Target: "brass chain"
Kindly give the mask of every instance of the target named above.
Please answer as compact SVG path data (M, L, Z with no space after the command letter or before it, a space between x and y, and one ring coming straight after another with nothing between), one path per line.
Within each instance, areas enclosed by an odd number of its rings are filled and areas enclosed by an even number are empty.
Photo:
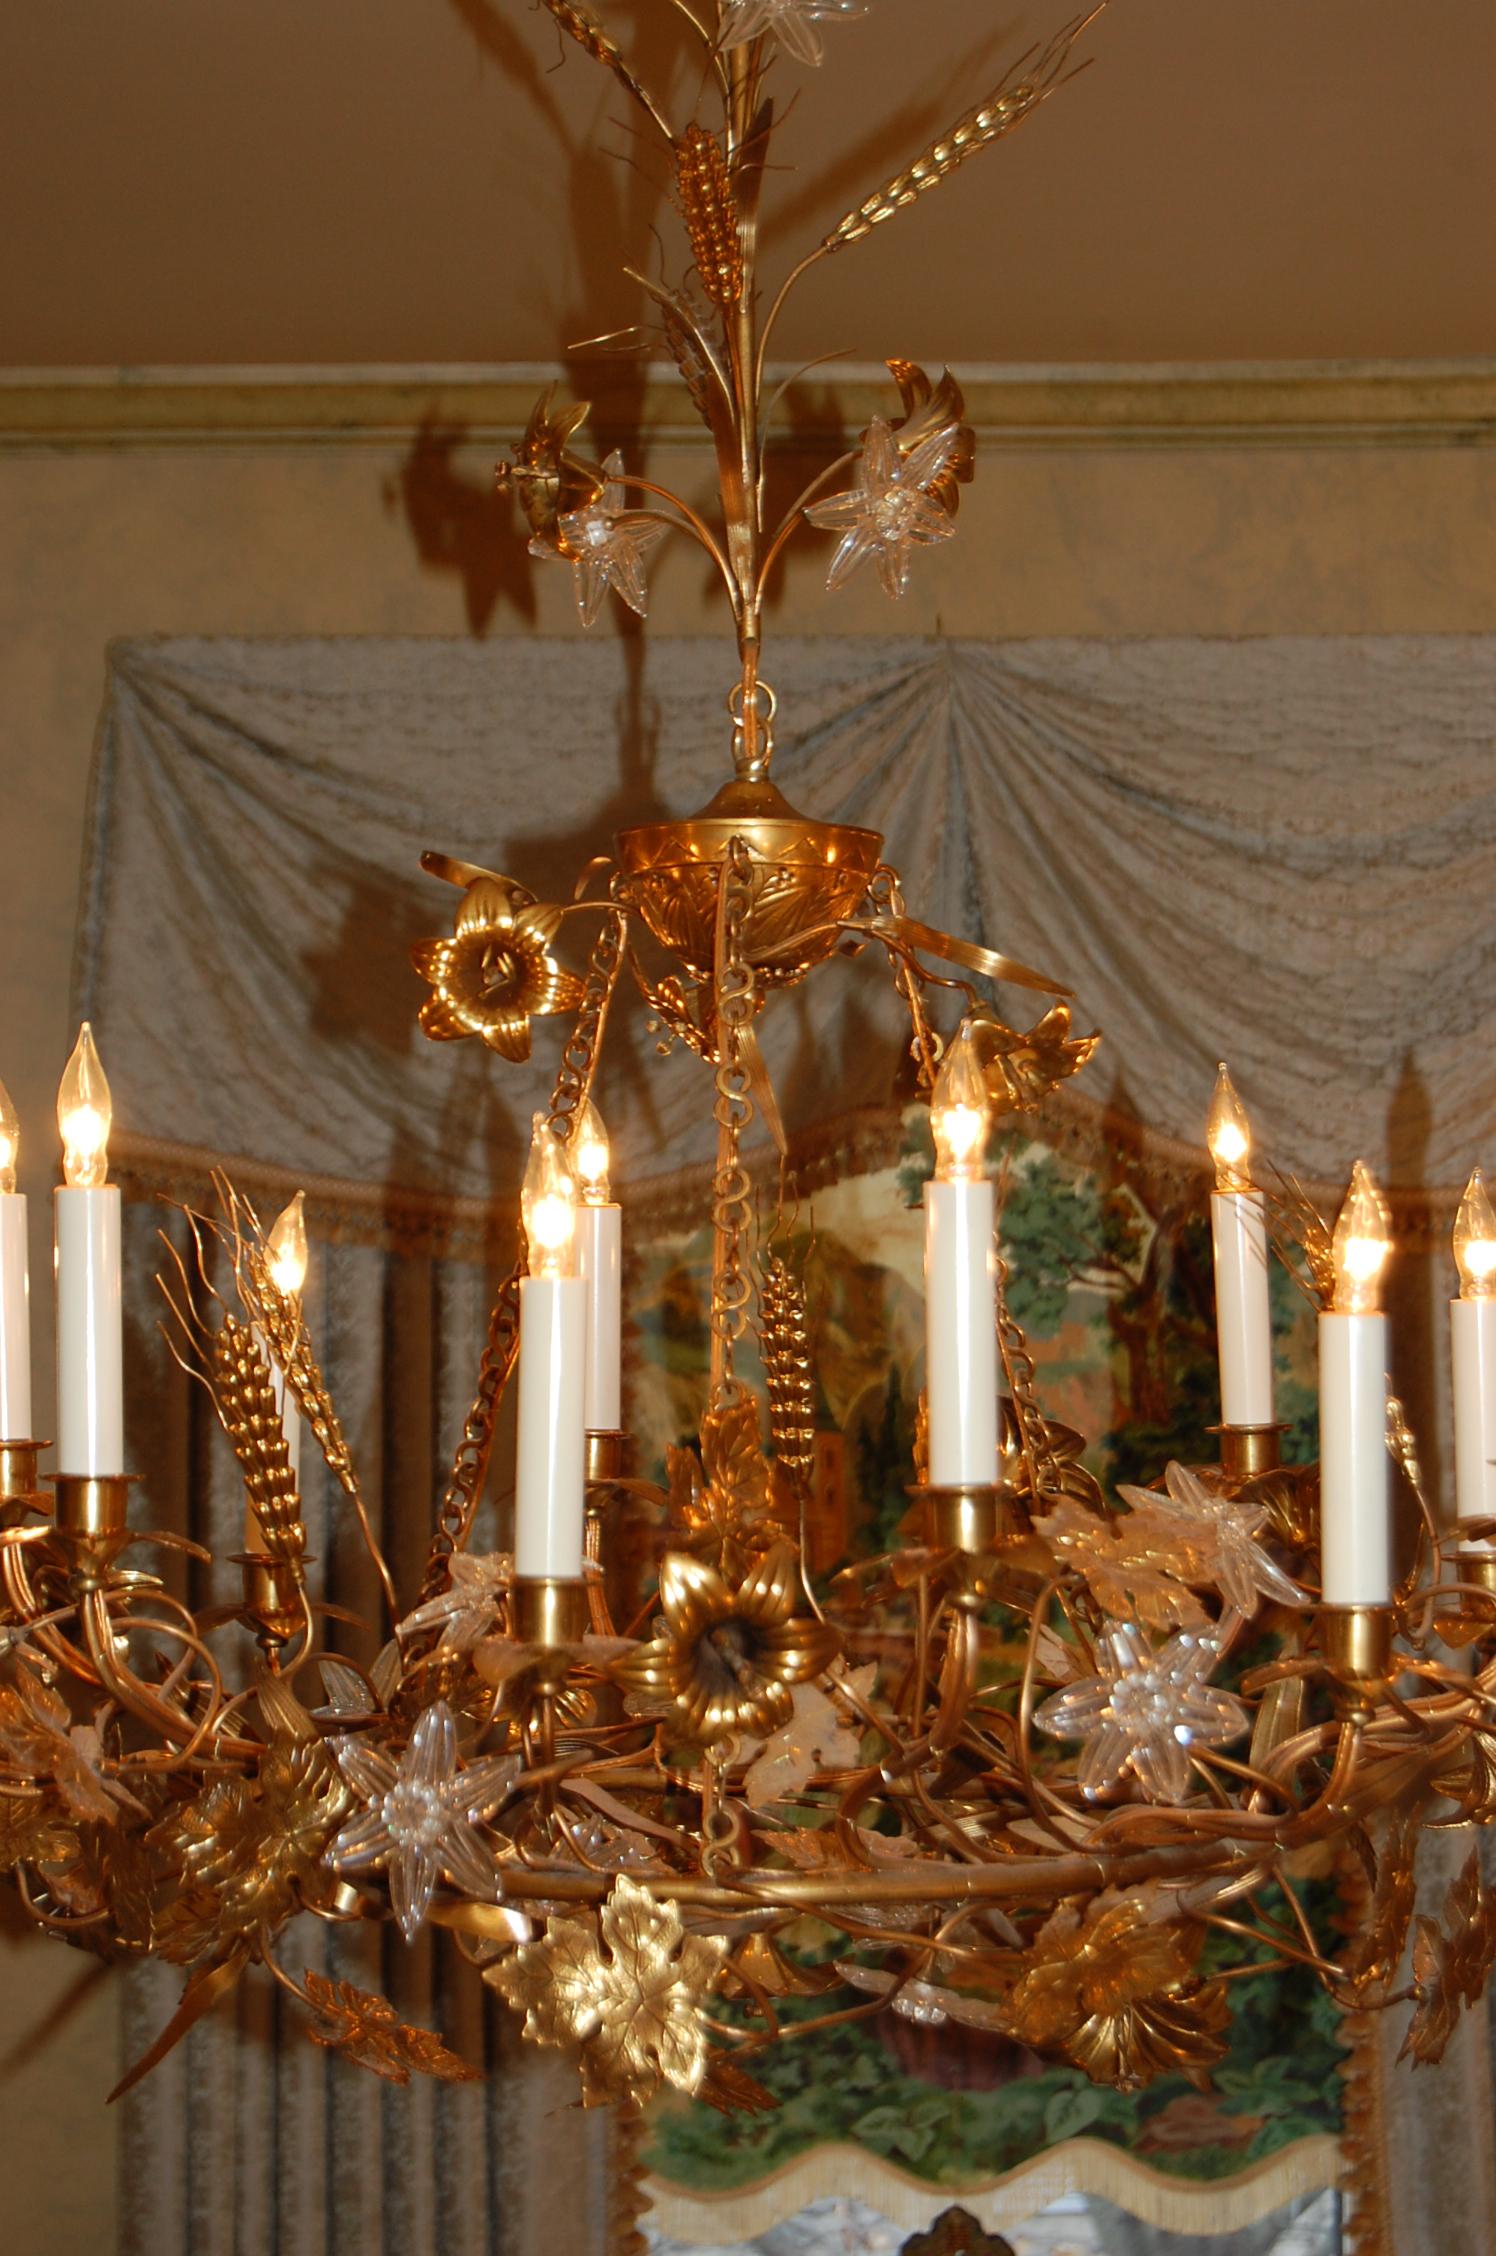
M925 1013L919 982L908 962L901 956L894 956L894 983L909 1012L911 1023L910 1053L918 1066L918 1087L927 1092L933 1090L941 1055L941 1044ZM899 919L906 911L898 874L885 864L875 872L869 887L869 900L877 914Z
M518 1358L520 1284L528 1269L522 1232L516 1261L500 1287L492 1309L476 1392L439 1506L420 1594L421 1604L440 1594L447 1584L449 1559L466 1545L488 1470L499 1407ZM609 913L594 944L585 977L582 1002L564 1048L547 1116L558 1133L569 1136L575 1115L590 1093L607 1013L624 959L627 925L623 912Z
M1040 1468L1047 1455L1047 1429L1038 1400L1036 1366L1024 1332L1011 1313L1008 1298L1009 1270L997 1242L993 1248L996 1289L996 1322L999 1357L1014 1406L1032 1505L1037 1508L1040 1501Z
M548 1112L551 1127L565 1140L569 1138L575 1114L589 1098L607 1015L625 956L628 918L620 908L609 911L592 949L584 981L582 1000L564 1048Z
M754 1116L749 1073L742 1054L742 1038L754 1015L757 982L744 950L744 936L752 895L752 861L746 844L737 836L730 841L720 878L715 966L716 1096L713 1115L718 1127L718 1157L713 1182L714 1256L710 1321L713 1338L713 1406L720 1408L735 1395L734 1351L747 1326L751 1284L744 1258L743 1239L751 1220L751 1182L741 1159L741 1141Z

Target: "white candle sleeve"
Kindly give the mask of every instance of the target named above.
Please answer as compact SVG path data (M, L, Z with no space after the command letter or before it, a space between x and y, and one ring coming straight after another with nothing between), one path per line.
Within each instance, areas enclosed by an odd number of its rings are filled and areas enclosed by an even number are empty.
M1260 1193L1216 1193L1211 1198L1211 1209L1222 1421L1232 1427L1268 1426L1274 1422L1273 1346L1270 1311L1268 1242L1264 1202Z
M996 1293L994 1260L994 1197L992 1183L936 1180L926 1184L926 1321L930 1483L937 1488L995 1484L998 1476Z
M74 1476L116 1476L124 1473L120 1200L117 1186L94 1189L60 1188L56 1193L56 1219L58 1470Z
M1321 1561L1324 1603L1334 1606L1387 1604L1391 1594L1390 1503L1390 1462L1386 1444L1387 1318L1380 1314L1357 1315L1327 1312L1319 1317L1320 1399Z
M586 1287L579 1277L531 1278L521 1280L516 1505L516 1573L522 1577L576 1579L583 1573L585 1466L583 1403L586 1342Z
M1461 1299L1451 1303L1452 1363L1455 1427L1456 1512L1459 1519L1496 1518L1496 1299ZM1489 1552L1496 1548L1488 1542L1466 1544L1467 1549Z
M621 1429L621 1208L614 1203L582 1207L578 1216L578 1268L587 1290L587 1331L584 1395L584 1420L587 1431L612 1432Z
M27 1241L27 1200L23 1194L0 1193L0 1442L33 1440L31 1394L29 1276Z

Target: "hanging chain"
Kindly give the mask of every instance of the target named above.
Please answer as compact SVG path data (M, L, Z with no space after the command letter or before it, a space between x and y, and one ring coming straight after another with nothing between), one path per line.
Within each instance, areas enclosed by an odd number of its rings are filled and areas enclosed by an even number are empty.
M523 1251L500 1287L491 1313L476 1393L439 1507L419 1599L421 1604L439 1595L447 1587L449 1562L453 1554L465 1547L487 1473L499 1405L517 1359L519 1343L519 1286L527 1267Z
M912 1032L909 1052L918 1066L918 1087L927 1092L933 1090L941 1054L941 1044L925 1013L919 980L903 955L894 955L894 983L909 1012ZM869 887L869 898L877 915L900 919L905 913L905 905L897 873L884 864L876 871Z
M741 1159L741 1141L754 1116L749 1072L742 1056L743 1036L755 1012L756 982L744 951L744 934L752 896L752 860L744 840L734 837L729 844L719 886L715 965L715 1010L717 1053L715 1118L718 1129L718 1152L713 1184L714 1253L711 1306L713 1407L720 1408L735 1395L734 1351L747 1326L751 1286L744 1259L743 1238L751 1220L751 1184Z
M1040 1502L1040 1468L1048 1453L1046 1424L1038 1402L1036 1366L1024 1332L1011 1313L1008 1300L1009 1271L996 1239L993 1247L996 1288L996 1322L999 1357L1013 1403L1032 1506L1037 1509Z
M502 1283L493 1306L475 1394L438 1511L420 1595L423 1604L447 1586L450 1557L466 1545L487 1474L499 1407L518 1358L520 1284L528 1269L522 1232L516 1262ZM627 924L622 911L608 914L590 955L581 1004L564 1049L547 1115L556 1132L569 1137L575 1115L589 1096L607 1015L624 958Z
M565 1140L570 1137L574 1117L589 1097L608 1012L625 956L628 920L622 909L612 908L594 943L585 977L581 1004L564 1048L548 1113L551 1128Z

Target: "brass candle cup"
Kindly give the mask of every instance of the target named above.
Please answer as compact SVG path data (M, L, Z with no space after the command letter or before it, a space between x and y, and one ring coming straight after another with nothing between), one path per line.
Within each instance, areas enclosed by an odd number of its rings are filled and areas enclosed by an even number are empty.
M585 1437L584 1478L587 1487L608 1486L624 1477L628 1437L624 1430L587 1430Z
M241 1570L243 1598L240 1616L266 1650L288 1643L304 1625L303 1572L310 1559L293 1562L261 1553L235 1554L234 1562Z
M101 1587L115 1559L131 1540L127 1519L129 1491L137 1475L77 1475L57 1473L48 1477L55 1492L55 1529L57 1541L70 1555L74 1590L81 1593Z
M1210 1429L1219 1436L1221 1469L1230 1480L1244 1481L1276 1469L1281 1464L1280 1443L1284 1428L1278 1423L1264 1425L1236 1426L1224 1424Z
M516 1577L510 1593L510 1627L513 1640L534 1650L537 1656L531 1678L538 1693L555 1695L564 1689L570 1656L590 1629L590 1614L586 1583L582 1578Z
M1343 1721L1371 1715L1377 1699L1393 1675L1393 1615L1390 1605L1323 1606L1319 1615L1319 1638L1322 1657L1333 1680L1332 1699Z
M32 1510L46 1510L48 1501L40 1485L38 1461L42 1449L48 1445L36 1440L18 1440L0 1441L0 1526L13 1524Z
M1012 1529L1009 1501L1004 1491L995 1484L929 1485L912 1492L924 1505L927 1541L932 1549L961 1551L975 1555L988 1554Z

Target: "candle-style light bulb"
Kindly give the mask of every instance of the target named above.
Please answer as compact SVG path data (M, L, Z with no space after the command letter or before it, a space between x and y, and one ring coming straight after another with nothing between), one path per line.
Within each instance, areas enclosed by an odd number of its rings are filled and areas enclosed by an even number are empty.
M5 1086L0 1081L0 1194L14 1194L16 1190L16 1172L19 1148L19 1119Z
M1337 1313L1363 1315L1380 1312L1380 1279L1391 1248L1390 1216L1385 1200L1365 1164L1358 1160L1354 1166L1350 1187L1333 1232L1333 1260L1336 1279L1334 1308Z
M596 1107L589 1098L574 1113L569 1155L584 1204L595 1207L610 1204L610 1147L606 1130Z
M528 1242L531 1277L565 1278L575 1273L578 1184L565 1147L555 1134L546 1115L538 1112L534 1117L532 1144L521 1193L522 1211Z
M112 1115L110 1091L89 1023L84 1021L58 1090L57 1117L64 1148L64 1177L69 1189L100 1189L107 1181L107 1144Z
M278 1290L290 1298L299 1299L306 1280L308 1265L308 1245L304 1215L304 1193L299 1189L277 1218L266 1239L266 1251L271 1278Z
M983 1178L983 1164L991 1114L991 1102L971 1020L964 1020L946 1053L935 1082L931 1103L931 1122L936 1155L936 1176L941 1181L977 1181Z
M1460 1298L1467 1300L1496 1299L1496 1217L1481 1169L1477 1167L1470 1177L1459 1208L1453 1234L1453 1250L1460 1277Z
M1207 1143L1216 1169L1216 1188L1222 1192L1247 1192L1254 1188L1250 1172L1251 1135L1247 1115L1230 1077L1226 1064L1222 1062L1219 1067L1207 1125Z

